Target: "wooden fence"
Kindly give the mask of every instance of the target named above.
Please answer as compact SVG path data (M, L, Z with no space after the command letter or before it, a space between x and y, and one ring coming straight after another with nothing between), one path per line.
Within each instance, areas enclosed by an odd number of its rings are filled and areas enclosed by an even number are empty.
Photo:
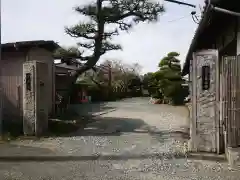
M222 96L222 107L221 111L224 125L226 133L226 142L227 147L236 147L240 146L240 57L230 56L226 57L225 56L222 60L220 72L222 73L222 86L221 84Z

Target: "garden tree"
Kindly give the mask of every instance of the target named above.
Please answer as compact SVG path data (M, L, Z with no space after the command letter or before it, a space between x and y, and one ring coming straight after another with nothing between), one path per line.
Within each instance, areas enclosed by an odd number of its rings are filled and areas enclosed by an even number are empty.
M140 76L140 74L142 70L142 66L138 63L133 63L131 66L132 72L137 75Z
M160 90L159 92L160 88L158 82L155 76L156 76L156 73L152 72L148 72L150 73L144 74L143 79L143 88L149 91L148 92L148 93L153 96L159 98L160 96Z
M105 61L98 66L95 66L94 80L101 84L103 85L101 86L111 86L111 76L112 66L112 62L108 60Z
M141 69L141 67L138 63L130 64L126 64L119 60L116 60L114 61L113 62L112 70L114 82L118 84L115 84L122 89L120 90L126 93L133 79L139 78Z
M134 77L129 81L128 88L130 91L130 96L137 97L141 96L143 95L142 82L142 78L141 80L140 76L136 76Z
M80 42L78 44L79 48L71 48L68 56L69 50L63 49L57 51L55 56L59 57L63 57L62 59L69 64L73 59L75 53L75 57L84 62L81 66L76 72L73 76L71 84L74 84L79 75L88 70L94 67L102 55L109 51L113 50L117 50L121 49L121 46L117 44L113 44L111 41L112 37L119 34L119 30L128 31L132 26L141 22L153 22L158 20L158 15L164 11L162 4L156 2L152 0L96 0L92 3L84 6L74 8L76 11L85 16L89 17L89 21L83 22L71 27L65 28L66 33L72 37L79 38ZM107 26L115 27L113 31L107 31ZM86 55L85 51L86 49L92 53L90 55Z
M148 90L149 86L152 81L151 82L152 76L153 73L149 72L143 75L143 88L147 90Z
M113 98L118 94L125 98L126 94L127 96L126 91L131 85L135 87L137 86L137 80L139 80L139 71L141 66L140 65L136 63L131 65L130 64L126 64L119 60L106 60L99 65L95 67L95 71L88 71L84 73L90 79L97 85L99 89L103 90L106 93L108 93L108 96L112 96ZM90 73L90 72L94 72L95 73Z
M165 99L170 100L175 104L183 103L184 98L188 95L188 90L181 85L185 82L184 81L181 75L181 69L180 60L176 58L180 55L176 52L171 52L167 54L167 56L162 59L159 64L159 71L156 72L155 75L156 80L158 81L159 87Z

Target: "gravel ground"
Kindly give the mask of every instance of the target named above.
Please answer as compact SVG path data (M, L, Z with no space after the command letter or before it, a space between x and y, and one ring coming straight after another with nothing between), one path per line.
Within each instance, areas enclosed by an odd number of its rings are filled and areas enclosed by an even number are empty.
M42 139L38 141L26 140L19 142L13 142L11 146L2 145L0 156L7 156L12 157L11 161L0 159L0 179L23 180L27 179L34 180L74 180L85 179L89 180L100 179L104 180L117 179L121 180L125 179L164 180L202 180L206 179L217 180L235 180L239 179L240 171L229 171L226 162L219 162L211 160L196 160L185 157L187 137L185 132L188 130L188 110L184 107L174 107L166 105L156 105L148 104L148 98L133 98L117 102L106 103L104 106L96 104L84 106L86 112L91 109L93 113L106 110L113 109L113 110L99 116L96 122L89 124L84 130L80 130L72 135L64 137ZM13 160L15 156L20 155L24 158Z

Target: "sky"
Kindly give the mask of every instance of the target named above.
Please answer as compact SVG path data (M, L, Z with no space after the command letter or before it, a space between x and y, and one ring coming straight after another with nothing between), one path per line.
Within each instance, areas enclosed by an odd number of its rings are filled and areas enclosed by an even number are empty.
M197 26L193 21L190 15L191 11L196 11L199 15L199 4L203 4L203 0L185 0L185 2L198 5L196 9L171 3L165 1L164 6L166 11L160 16L160 20L156 23L149 24L145 23L140 24L134 27L129 33L123 32L117 37L114 40L122 45L123 49L122 51L112 51L102 56L100 62L109 59L117 59L129 64L138 63L142 66L142 73L157 71L159 61L169 52L174 51L179 52L182 65ZM63 46L73 46L80 41L65 34L64 29L65 26L70 26L84 20L80 15L73 11L73 7L86 3L90 0L8 0L1 0L1 37L2 43L33 40L53 40Z

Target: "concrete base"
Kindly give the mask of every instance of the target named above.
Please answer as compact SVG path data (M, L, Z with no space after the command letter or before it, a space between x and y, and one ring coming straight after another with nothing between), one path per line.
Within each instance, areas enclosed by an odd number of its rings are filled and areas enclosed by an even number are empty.
M198 152L199 150L198 146L199 142L199 138L195 135L192 135L191 139L188 141L188 151L191 152Z
M196 152L195 148L194 150L194 145L192 139L189 139L188 142L188 151L191 152Z
M229 163L229 166L234 169L237 169L235 168L239 169L240 167L240 148L232 148L228 147L226 150L226 156Z

